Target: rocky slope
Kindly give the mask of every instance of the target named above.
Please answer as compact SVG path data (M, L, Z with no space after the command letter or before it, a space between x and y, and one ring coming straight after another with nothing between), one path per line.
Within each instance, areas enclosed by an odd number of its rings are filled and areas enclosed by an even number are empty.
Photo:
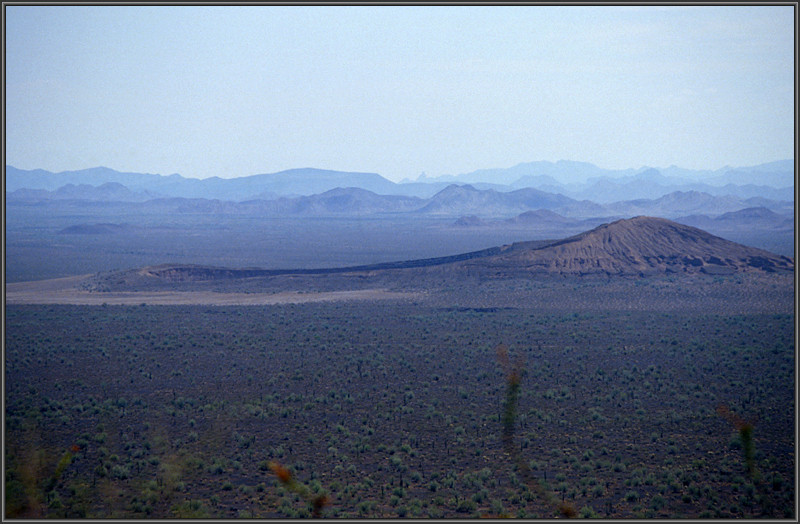
M666 219L640 216L603 225L592 230L542 247L520 243L507 246L501 254L459 263L460 268L478 273L489 272L497 275L544 274L571 275L648 275L662 273L693 273L726 274L757 271L762 272L793 271L795 263L792 259L732 242L693 227L676 223Z

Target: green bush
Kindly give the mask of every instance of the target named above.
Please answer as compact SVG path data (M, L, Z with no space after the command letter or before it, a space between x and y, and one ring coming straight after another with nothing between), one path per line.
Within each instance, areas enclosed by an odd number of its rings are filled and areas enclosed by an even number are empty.
M470 513L474 512L477 508L477 504L473 500L469 499L462 499L457 503L456 511L460 513Z

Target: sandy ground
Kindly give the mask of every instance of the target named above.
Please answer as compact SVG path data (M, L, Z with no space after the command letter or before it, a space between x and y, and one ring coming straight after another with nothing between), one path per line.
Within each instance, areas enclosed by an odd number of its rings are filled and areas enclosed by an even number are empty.
M420 293L393 292L382 289L322 292L233 293L164 291L146 292L92 292L76 289L75 286L90 275L31 282L11 283L6 285L6 304L15 304L134 305L264 305L354 300L414 299L421 297Z

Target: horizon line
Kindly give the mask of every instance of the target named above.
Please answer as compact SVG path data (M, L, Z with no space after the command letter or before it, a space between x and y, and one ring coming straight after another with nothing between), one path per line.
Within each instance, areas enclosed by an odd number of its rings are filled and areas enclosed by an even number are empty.
M428 175L423 171L414 179L405 177L398 181L393 180L378 172L372 171L353 171L309 166L289 168L270 172L263 172L227 177L216 175L201 177L186 175L176 172L167 174L138 171L122 170L104 165L100 165L76 169L67 169L55 171L39 167L30 169L18 167L7 162L4 167L4 178L8 167L21 171L43 171L47 173L56 175L68 173L76 173L98 169L106 169L123 174L138 174L165 177L178 176L185 179L204 180L214 179L231 180L266 175L275 175L293 171L312 170L348 174L360 174L377 175L389 182L398 185L412 183L427 183L419 181L426 179L432 181L443 178L452 178L487 171L496 171L509 170L523 165L539 163L557 165L561 163L584 164L609 172L639 171L649 169L654 169L659 171L673 168L700 173L705 172L713 173L724 170L743 169L763 166L769 164L790 161L794 162L795 158L782 158L754 164L737 166L728 164L715 169L707 169L688 168L675 164L664 167L660 166L642 165L638 167L616 168L606 168L590 162L577 160L560 159L556 161L542 160L523 161L507 167L498 167L478 168L467 172L452 174Z

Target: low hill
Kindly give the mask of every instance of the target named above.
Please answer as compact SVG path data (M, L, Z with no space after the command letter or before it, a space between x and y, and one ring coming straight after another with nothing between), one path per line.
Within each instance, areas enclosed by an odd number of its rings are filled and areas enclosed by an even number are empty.
M522 242L453 256L351 267L332 268L271 270L254 268L240 269L168 264L94 276L83 287L99 291L113 291L178 286L186 290L199 283L223 284L234 280L250 282L253 288L261 287L270 279L279 279L283 282L314 282L315 287L336 281L338 286L356 285L362 287L372 282L412 288L423 281L432 283L464 278L493 279L548 276L575 277L591 275L607 277L705 273L713 274L793 272L795 262L790 258L722 239L702 230L660 218L638 217L602 225L589 231L562 240Z
M468 216L463 216L456 220L452 225L454 227L475 228L473 227L487 227L491 225L491 222L482 219L474 215L466 215Z
M527 211L509 219L505 220L506 223L518 225L521 224L534 224L538 225L543 223L548 224L560 224L558 225L574 224L578 221L563 216L559 214L546 209L539 209L537 210Z
M58 234L75 234L82 235L115 234L129 232L136 228L134 228L128 224L106 223L95 223L93 224L79 224L67 227L58 231Z
M794 231L794 221L791 215L781 214L775 212L762 206L757 206L723 214L713 218L706 215L693 215L677 218L677 222L711 231L719 229L738 229L750 231L765 230L765 234L774 233L780 231Z
M782 223L788 218L762 206L758 206L737 211L725 213L717 217L716 220L730 222L741 222L750 224L761 223L766 223L771 225L775 223Z
M503 274L615 275L643 275L673 273L693 273L726 274L757 271L761 272L794 271L793 259L726 240L699 229L676 223L666 219L640 216L603 225L592 230L542 247L520 243L509 246L500 254L460 264L465 269Z

